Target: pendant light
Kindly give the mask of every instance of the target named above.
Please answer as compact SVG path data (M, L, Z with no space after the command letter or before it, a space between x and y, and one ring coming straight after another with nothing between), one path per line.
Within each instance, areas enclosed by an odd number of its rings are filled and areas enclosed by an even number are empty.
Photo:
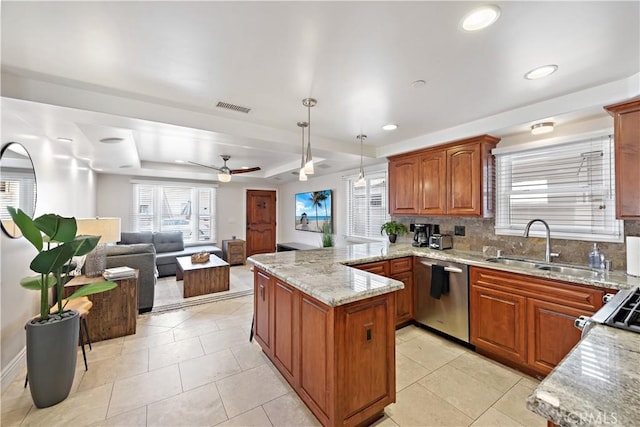
M311 150L310 131L311 127L310 112L311 108L317 104L317 100L313 98L305 98L302 102L304 106L308 108L308 118L307 122L308 128L307 147L305 160L304 167L305 174L308 175L314 174L314 167Z
M302 129L302 140L301 163L301 167L299 173L299 181L307 181L307 176L305 172L305 155L304 132L304 128L308 126L308 122L298 122L296 125Z
M360 164L360 170L358 180L355 184L356 187L360 187L365 186L366 182L365 177L363 166L363 144L365 139L366 141L367 136L363 134L359 134L356 138L360 140L361 149Z

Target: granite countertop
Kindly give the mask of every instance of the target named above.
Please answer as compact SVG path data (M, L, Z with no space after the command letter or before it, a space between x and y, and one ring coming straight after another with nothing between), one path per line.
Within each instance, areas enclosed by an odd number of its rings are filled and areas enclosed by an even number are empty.
M603 325L595 325L587 335L538 386L527 400L527 407L532 411L560 426L593 426L606 425L635 426L640 422L640 402L638 392L640 381L640 334L622 330Z
M299 251L292 251L255 255L248 258L250 262L308 294L331 306L335 306L402 289L404 285L398 281L348 267L347 266L409 256L418 256L524 274L539 277L610 289L628 289L640 286L640 278L629 276L622 272L602 272L595 277L589 278L530 268L523 268L485 261L487 257L480 253L453 249L440 251L427 248L417 248L405 243L391 244L387 242L375 242L338 247Z

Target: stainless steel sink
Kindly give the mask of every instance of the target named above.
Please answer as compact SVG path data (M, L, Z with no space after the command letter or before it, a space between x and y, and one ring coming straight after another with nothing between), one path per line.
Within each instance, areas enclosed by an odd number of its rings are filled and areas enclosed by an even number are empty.
M538 261L514 258L502 257L496 258L489 258L485 261L496 263L517 267L542 270L555 272L568 275L589 278L597 278L603 271L591 269L586 267L573 266L558 264L549 264Z
M530 260L502 257L497 258L489 258L485 261L496 263L512 266L523 268L535 268L541 263L539 262Z

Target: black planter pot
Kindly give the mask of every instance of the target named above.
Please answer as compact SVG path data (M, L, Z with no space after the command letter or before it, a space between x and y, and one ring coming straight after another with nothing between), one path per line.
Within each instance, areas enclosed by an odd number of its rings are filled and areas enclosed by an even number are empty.
M388 236L389 240L391 243L395 243L397 238L397 234L389 234Z
M41 408L52 406L66 399L73 383L76 366L78 338L79 334L79 316L77 311L64 311L61 316L52 315L48 323L39 323L37 318L26 323L27 345L27 365L29 385L33 401L36 407Z

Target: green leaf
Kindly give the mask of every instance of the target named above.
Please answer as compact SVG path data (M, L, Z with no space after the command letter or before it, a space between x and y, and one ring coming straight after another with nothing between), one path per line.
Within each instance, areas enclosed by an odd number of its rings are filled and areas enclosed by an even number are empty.
M97 245L101 236L79 236L74 240L73 244L76 248L74 252L75 256L80 256L85 255L92 251Z
M33 276L25 277L20 280L20 285L27 289L38 291L42 290L42 275ZM47 289L53 287L56 283L56 278L52 275L47 275L45 282Z
M68 218L53 214L46 214L39 217L34 220L35 225L47 235L50 239L50 241L63 242L70 242L74 240L77 230L77 224L75 218L73 217Z
M65 243L47 251L40 252L32 261L29 268L37 273L48 274L57 270L63 267L65 263L71 259L74 253L75 249L73 245Z
M21 231L24 237L40 252L43 246L43 242L41 232L35 225L32 219L20 209L16 209L10 206L7 208L14 222Z
M84 286L80 288L71 295L67 297L68 300L80 297L98 293L113 289L118 286L115 282L107 281L102 282L95 282Z

